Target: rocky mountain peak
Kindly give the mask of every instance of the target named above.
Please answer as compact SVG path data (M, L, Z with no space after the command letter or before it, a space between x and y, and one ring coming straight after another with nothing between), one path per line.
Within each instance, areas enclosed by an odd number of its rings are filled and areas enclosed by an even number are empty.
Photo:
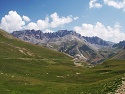
M84 36L82 37L88 42L92 44L95 44L105 46L110 46L114 44L115 43L107 42L109 41L104 41L104 40L96 36L92 37L88 37Z
M113 45L113 47L122 48L124 48L125 46L125 39L124 41L120 41L119 43Z
M45 33L43 34L49 38L56 38L63 37L67 35L71 35L79 37L80 37L82 36L74 31L62 30L58 30L57 32L49 33Z

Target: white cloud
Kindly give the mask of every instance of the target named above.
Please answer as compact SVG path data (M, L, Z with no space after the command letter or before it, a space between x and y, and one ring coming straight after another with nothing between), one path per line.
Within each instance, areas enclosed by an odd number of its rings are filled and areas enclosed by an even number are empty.
M27 29L34 29L32 28L42 30L47 30L47 31L51 28L56 28L64 25L70 23L74 20L77 20L78 18L79 17L74 17L74 19L71 15L66 17L59 17L57 13L54 13L49 16L51 17L46 17L45 20L42 20L40 19L35 23L32 22L32 25L30 22L28 25L27 27L26 25ZM51 18L51 23L50 21Z
M10 11L7 16L6 14L2 19L0 25L0 27L4 30L5 30L10 33L13 31L18 30L24 29L23 28L24 24L25 26L25 20L24 22L19 14L18 15L16 11Z
M25 29L30 29L31 30L32 29L39 30L39 28L36 23L32 22L30 22L26 27L25 25Z
M111 6L118 9L123 9L125 12L125 0L120 1L120 0L119 1L113 0L104 0L104 3L109 6Z
M30 22L30 18L26 16L22 15L24 16L22 17L25 22Z
M30 29L40 30L44 30L48 28L49 28L49 18L47 17L46 16L45 20L43 20L39 19L36 23L32 22L30 22L26 27L25 25L25 29L29 29L32 30Z
M57 14L56 12L51 15L50 16L50 17L52 20L51 24L50 22L50 27L55 28L65 24L67 24L73 21L74 20L70 17L72 16L62 17L60 18Z
M37 21L37 25L41 31L42 30L43 30L49 27L49 18L47 17L46 16L45 20L39 20Z
M80 18L76 16L75 18L74 16L74 20L76 20Z
M97 0L90 0L89 5L90 10L92 8L101 8L103 6L99 3L97 3Z
M0 28L1 28L10 33L17 30L28 29L42 30L45 31L49 32L53 31L49 29L65 26L63 25L68 24L75 20L76 20L80 17L73 17L72 15L65 17L59 17L59 16L56 12L50 15L51 16L46 16L44 20L40 19L36 21L38 22L30 22L30 18L28 16L24 16L23 14L22 18L16 11L10 11L7 16L6 14L2 19L0 24ZM27 24L24 23L28 22L27 23Z
M51 33L55 31L48 29L47 29L42 32L47 33Z
M125 40L125 33L121 32L120 29L121 27L119 23L117 23L113 26L115 27L108 26L104 26L102 23L98 22L94 25L90 24L85 24L87 23L82 24L81 28L80 26L76 26L75 25L74 30L84 36L90 36L88 37L97 36L105 40L109 41L109 40L113 42L118 42L124 40Z

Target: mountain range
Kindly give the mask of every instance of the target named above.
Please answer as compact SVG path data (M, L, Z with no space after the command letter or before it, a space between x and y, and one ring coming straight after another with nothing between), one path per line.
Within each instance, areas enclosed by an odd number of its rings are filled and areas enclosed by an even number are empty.
M62 30L56 31L58 32L48 33L44 33L40 30L24 30L22 31L14 31L12 34L12 35L17 37L21 39L35 44L35 43L39 43L39 42L44 43L46 43L50 41L51 39L55 38L59 38L64 37L68 35L73 37L73 36L78 38L80 39L84 39L81 41L86 41L92 44L95 44L105 46L110 46L114 43L112 42L106 41L100 38L96 37L88 37L82 36L82 35L75 32L75 31ZM37 40L32 41L34 40L33 39L33 38L35 39ZM38 40L40 41L38 42L39 41L35 41Z
M95 63L99 62L103 60L109 56L111 56L109 55L115 52L113 52L109 53L103 50L106 49L111 50L111 49L114 44L113 42L106 41L100 38L96 37L90 37L82 36L81 34L74 32L76 31L68 30L60 30L56 32L50 33L43 33L42 31L38 30L24 30L22 31L15 31L11 34L14 36L26 42L28 42L34 44L43 46L54 50L58 50L59 52L63 52L70 55L71 56L75 58L78 62L82 61L91 63Z
M121 41L120 42L113 45L113 47L121 48L125 48L125 40Z

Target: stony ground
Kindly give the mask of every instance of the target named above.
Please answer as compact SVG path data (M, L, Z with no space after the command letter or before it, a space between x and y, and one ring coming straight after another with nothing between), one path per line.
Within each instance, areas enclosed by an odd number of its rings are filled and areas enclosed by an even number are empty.
M117 89L115 94L125 94L125 78L123 78L122 85Z

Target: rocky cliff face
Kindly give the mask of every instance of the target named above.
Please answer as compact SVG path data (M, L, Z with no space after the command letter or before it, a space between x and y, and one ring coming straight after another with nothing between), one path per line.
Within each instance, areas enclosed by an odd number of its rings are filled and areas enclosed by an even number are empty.
M74 31L62 30L56 31L58 32L48 33L43 33L42 31L38 30L37 31L33 30L26 30L22 31L15 31L11 34L14 36L21 39L21 40L35 44L44 46L49 48L52 49L58 50L58 51L66 53L80 60L84 60L85 62L87 61L91 63L100 61L100 60L104 59L102 55L98 52L98 48L99 49L105 46L106 47L110 47L112 44L97 37L86 37L82 36Z

